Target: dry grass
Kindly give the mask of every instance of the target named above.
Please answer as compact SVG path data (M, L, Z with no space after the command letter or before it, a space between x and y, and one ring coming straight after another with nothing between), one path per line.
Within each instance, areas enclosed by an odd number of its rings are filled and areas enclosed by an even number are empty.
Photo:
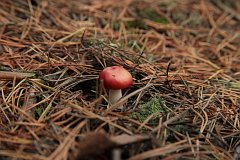
M204 0L197 1L185 0L178 1L172 0L125 0L121 1L103 0L51 0L23 0L0 0L0 87L1 91L0 104L0 159L37 159L41 160L80 159L111 159L112 149L116 160L119 149L123 159L137 160L142 159L217 159L222 160L240 158L240 45L240 1ZM134 85L128 89L124 90L125 96L120 102L112 106L107 106L107 91L102 92L98 80L98 74L105 66L121 65L130 71L134 77ZM120 103L125 103L125 111L116 110Z

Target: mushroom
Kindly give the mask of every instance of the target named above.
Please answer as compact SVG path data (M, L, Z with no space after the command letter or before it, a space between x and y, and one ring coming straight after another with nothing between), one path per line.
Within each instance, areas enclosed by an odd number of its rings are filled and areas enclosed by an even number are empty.
M99 75L99 78L106 89L109 89L109 101L111 104L115 104L122 96L122 92L121 90L130 86L133 82L133 78L131 74L125 69L121 66L113 66L103 69ZM121 106L118 108L122 108L122 106Z

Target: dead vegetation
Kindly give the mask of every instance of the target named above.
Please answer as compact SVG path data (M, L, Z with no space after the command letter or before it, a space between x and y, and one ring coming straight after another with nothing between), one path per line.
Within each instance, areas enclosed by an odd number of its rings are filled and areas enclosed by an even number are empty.
M162 159L166 160L175 159L236 159L240 158L240 60L240 1L206 0L195 1L187 0L176 1L172 0L125 0L121 1L103 0L42 0L38 1L34 0L0 0L0 86L1 90L0 105L0 159L37 159L41 160L80 159L117 159L120 151L122 159L138 160L143 159ZM98 81L98 74L105 66L118 65L123 66L131 72L134 78L134 85L124 91L124 97L120 102L112 106L107 106L107 92L100 92L101 88ZM124 101L126 110L120 112L117 108Z

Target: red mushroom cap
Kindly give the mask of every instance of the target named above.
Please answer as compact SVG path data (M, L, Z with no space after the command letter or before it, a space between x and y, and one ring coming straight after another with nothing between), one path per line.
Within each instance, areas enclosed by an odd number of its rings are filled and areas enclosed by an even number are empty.
M110 66L112 67L108 67L101 71L100 75L99 76L100 80L102 80L104 85L107 89L117 90L126 88L132 85L133 79L132 75L125 69L121 66Z

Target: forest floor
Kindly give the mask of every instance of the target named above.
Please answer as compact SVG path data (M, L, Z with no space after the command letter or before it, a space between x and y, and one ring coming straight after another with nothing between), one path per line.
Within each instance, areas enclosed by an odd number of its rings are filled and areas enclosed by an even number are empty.
M234 0L184 0L178 1L172 0L45 0L0 0L0 147L0 160L25 160L29 159L38 160L59 160L96 159L103 160L112 159L116 160L123 159L137 160L146 159L161 159L165 160L180 159L227 160L240 158L240 27L240 1ZM123 66L134 76L134 82L132 86L123 90L123 98L117 103L112 105L108 103L108 91L101 86L98 76L102 69L114 65ZM124 103L124 109L119 109L120 103Z

